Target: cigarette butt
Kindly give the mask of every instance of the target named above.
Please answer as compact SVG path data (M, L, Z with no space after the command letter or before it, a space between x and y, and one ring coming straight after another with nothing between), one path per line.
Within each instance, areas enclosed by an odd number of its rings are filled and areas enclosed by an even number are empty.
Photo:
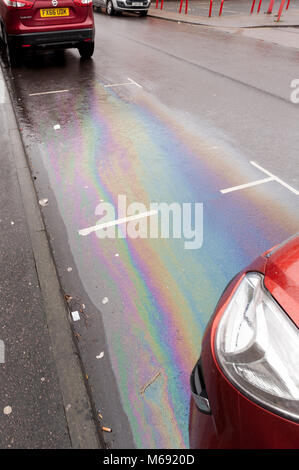
M79 333L75 333L75 336L78 341L80 341L80 339L81 335Z
M112 429L111 428L105 427L103 425L102 429L103 431L111 433L109 432L112 432Z
M102 421L103 417L101 413L98 413L98 414L99 417Z

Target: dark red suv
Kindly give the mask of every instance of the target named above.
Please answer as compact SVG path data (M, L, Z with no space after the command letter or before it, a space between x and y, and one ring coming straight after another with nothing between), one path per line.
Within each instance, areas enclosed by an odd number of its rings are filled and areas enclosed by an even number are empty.
M53 48L78 48L81 57L86 59L92 56L94 49L94 36L95 32L92 5L92 0L0 0L0 10L1 34L12 64L18 61L24 49L44 48L48 47Z

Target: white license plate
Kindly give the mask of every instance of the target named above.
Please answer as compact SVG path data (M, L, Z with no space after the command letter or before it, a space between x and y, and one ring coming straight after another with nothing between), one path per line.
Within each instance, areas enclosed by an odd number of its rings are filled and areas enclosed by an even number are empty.
M143 3L139 2L134 2L133 1L132 6L143 6Z

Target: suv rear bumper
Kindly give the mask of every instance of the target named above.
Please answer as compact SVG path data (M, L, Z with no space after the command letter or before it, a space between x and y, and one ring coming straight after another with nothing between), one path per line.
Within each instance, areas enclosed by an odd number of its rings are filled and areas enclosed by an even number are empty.
M10 44L14 47L31 46L36 48L57 47L63 46L64 48L71 47L75 47L83 42L93 41L94 39L95 32L94 28L84 28L80 29L75 29L59 31L53 31L32 33L18 34L8 34L8 40Z

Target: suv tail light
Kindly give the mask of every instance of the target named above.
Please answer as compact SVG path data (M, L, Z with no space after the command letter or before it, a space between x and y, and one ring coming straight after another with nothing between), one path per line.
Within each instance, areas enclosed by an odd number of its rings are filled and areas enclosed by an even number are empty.
M34 3L34 1L26 0L20 0L16 1L10 0L4 0L4 2L9 9L19 8L20 9L31 9Z
M73 0L75 5L78 6L84 7L92 4L92 0Z

